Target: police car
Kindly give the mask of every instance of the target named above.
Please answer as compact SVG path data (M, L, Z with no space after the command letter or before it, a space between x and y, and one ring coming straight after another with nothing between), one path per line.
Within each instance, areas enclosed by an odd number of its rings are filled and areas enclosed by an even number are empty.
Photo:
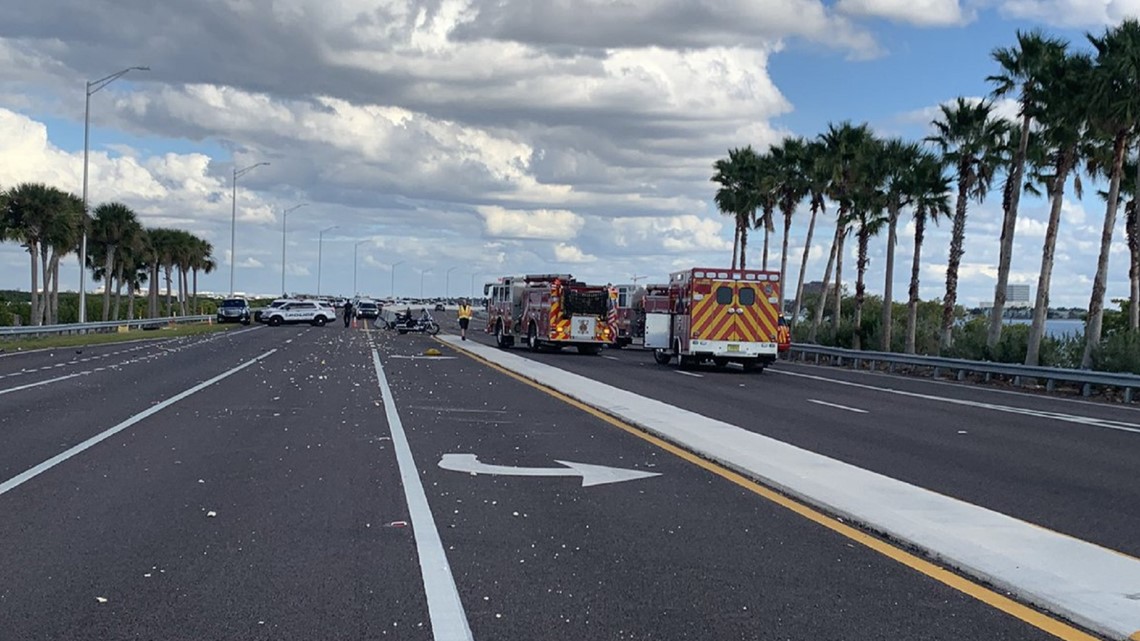
M315 326L322 326L331 321L336 320L336 312L329 306L318 301L306 300L289 301L278 307L264 310L261 318L271 326L278 326L283 324L304 323L309 323Z

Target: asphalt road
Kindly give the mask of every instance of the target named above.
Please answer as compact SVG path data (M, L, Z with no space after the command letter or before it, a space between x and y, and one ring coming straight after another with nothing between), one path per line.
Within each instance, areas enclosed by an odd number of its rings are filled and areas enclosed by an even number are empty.
M604 350L600 356L581 356L571 349L553 353L533 353L517 346L510 351L720 420L901 480L1010 515L1135 556L1140 556L1140 485L1135 474L1140 456L1140 410L1119 405L1005 391L977 386L779 361L763 373L746 373L734 368L720 371L711 366L680 373L675 366L656 365L650 352L639 349ZM491 346L493 339L479 328L468 336ZM447 331L459 332L448 319Z
M426 590L439 589L438 572L427 587L420 568L433 558L428 530L438 530L439 548L473 639L1044 639L1053 637L522 382L441 346L444 357L421 356L434 342L425 337L329 327L253 328L159 345L144 344L0 359L0 451L0 639L433 639L433 619ZM599 378L616 377L677 402L710 393L712 375L700 378L635 365L633 352L589 359ZM558 460L642 471L658 476L585 487ZM474 474L439 467L446 455L474 455L484 464L524 468L536 476ZM717 374L740 384L719 405L756 401L745 375ZM805 389L820 381L765 374L755 380ZM413 485L422 485L432 522L417 521ZM420 483L409 484L398 450L405 439ZM569 354L540 356L576 368L588 361ZM392 393L382 395L373 349ZM836 421L823 405L814 422ZM455 625L437 619L436 635Z

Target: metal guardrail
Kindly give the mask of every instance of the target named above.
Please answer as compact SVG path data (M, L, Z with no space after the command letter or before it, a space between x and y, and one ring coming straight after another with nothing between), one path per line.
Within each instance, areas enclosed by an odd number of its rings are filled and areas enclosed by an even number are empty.
M160 327L172 324L207 322L212 319L214 315L189 315L147 319L110 321L33 326L10 326L0 327L0 339L14 337L29 337L49 335L63 335L108 332L118 331L119 327L125 326L131 329L140 329L148 327Z
M826 357L829 363L841 366L849 362L856 368L862 368L865 362L871 369L878 369L884 364L889 372L897 366L932 368L934 377L940 377L945 372L954 373L958 381L964 380L969 374L983 374L987 383L994 375L1012 378L1014 386L1021 386L1025 380L1045 380L1047 391L1053 391L1058 382L1080 384L1082 396L1090 396L1093 387L1121 389L1123 393L1124 401L1129 403L1133 400L1134 390L1140 389L1140 376L1134 374L1063 368L1021 365L1015 364L886 352L866 351L806 344L793 344L790 350L791 360L807 361L812 355L817 365Z

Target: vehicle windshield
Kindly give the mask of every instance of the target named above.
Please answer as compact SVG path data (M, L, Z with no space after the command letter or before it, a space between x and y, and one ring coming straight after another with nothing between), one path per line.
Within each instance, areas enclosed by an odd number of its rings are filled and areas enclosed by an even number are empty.
M242 299L225 299L222 303L222 307L244 307L247 303Z
M361 302L358 306L363 309L364 308L375 308L378 306L374 303L368 302Z

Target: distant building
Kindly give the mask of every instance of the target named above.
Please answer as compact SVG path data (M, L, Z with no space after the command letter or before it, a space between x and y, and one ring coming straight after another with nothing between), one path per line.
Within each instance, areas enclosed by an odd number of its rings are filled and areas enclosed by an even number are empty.
M1030 285L1024 284L1008 284L1006 288L1006 306L1012 308L1031 308L1032 304L1030 300Z

